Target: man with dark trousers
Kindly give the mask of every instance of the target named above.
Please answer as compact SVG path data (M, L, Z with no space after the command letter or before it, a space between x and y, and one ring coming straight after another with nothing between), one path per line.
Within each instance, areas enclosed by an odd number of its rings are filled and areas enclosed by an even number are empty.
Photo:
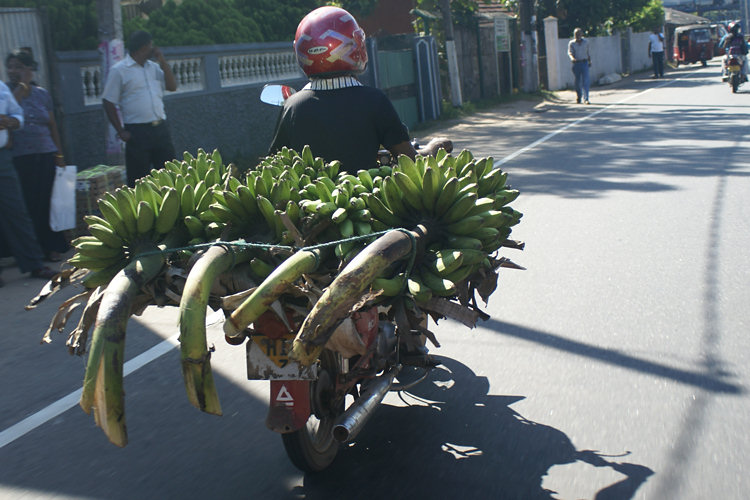
M175 91L177 87L176 78L159 48L154 46L151 35L144 31L136 31L129 37L128 44L129 54L111 68L102 94L103 104L108 119L117 132L117 137L126 143L125 158L128 184L132 187L137 179L149 174L152 168L162 168L165 162L175 158L175 153L166 119L163 101L164 91ZM122 116L122 124L117 111L118 106Z

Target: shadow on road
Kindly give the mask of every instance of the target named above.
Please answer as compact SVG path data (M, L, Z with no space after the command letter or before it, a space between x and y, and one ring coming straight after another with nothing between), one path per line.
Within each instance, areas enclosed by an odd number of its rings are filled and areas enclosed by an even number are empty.
M739 385L727 381L729 374L725 372L713 370L709 372L701 371L700 372L677 368L629 355L614 349L603 348L550 333L524 327L497 320L490 319L479 326L499 334L505 335L540 344L573 354L596 360L613 365L647 374L665 378L710 392L740 395L745 393L745 388Z
M578 451L562 431L526 419L510 407L525 397L488 395L489 384L486 378L474 374L467 366L448 358L440 358L444 364L433 371L426 380L402 396L405 407L382 405L354 444L344 449L332 467L323 473L305 475L304 485L295 491L301 499L346 498L455 498L468 493L474 498L513 499L550 499L554 493L543 486L543 479L551 467L580 461L595 467L610 468L626 477L600 489L596 498L630 499L653 472L645 466L608 460L605 456L590 450Z

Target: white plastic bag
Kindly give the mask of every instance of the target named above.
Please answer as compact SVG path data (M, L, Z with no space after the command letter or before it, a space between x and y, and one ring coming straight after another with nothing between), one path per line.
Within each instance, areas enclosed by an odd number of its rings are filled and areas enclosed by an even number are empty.
M74 164L63 167L56 167L55 177L51 196L49 221L51 229L56 232L76 228L76 192L77 168Z

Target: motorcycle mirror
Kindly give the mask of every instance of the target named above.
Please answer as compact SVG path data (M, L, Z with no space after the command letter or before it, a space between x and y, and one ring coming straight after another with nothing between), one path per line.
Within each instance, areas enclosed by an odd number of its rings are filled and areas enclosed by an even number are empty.
M286 85L270 84L266 84L263 89L260 96L260 100L265 103L276 106L282 106L287 98L296 92L294 88Z

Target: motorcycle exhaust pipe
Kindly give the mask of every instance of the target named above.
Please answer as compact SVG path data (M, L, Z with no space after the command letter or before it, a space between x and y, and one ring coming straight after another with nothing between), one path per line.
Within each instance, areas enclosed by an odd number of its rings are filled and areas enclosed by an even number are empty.
M401 365L397 365L388 372L378 377L372 381L366 391L339 417L334 425L332 432L334 439L343 443L353 440L361 430L374 411L381 402L393 384L395 378L401 369Z

